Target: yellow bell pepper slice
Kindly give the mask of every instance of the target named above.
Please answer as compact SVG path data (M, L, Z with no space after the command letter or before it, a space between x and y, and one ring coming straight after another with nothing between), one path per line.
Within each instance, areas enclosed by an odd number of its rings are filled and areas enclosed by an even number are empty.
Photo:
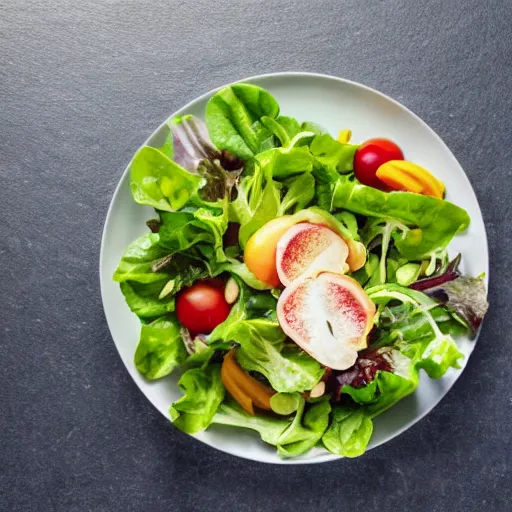
M344 129L340 131L338 136L337 141L342 144L347 144L350 140L352 135L352 131L348 129Z

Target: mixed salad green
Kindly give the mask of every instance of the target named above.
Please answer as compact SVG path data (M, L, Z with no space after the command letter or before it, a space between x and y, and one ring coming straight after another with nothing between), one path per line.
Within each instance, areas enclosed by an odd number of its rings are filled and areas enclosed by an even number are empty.
M141 320L141 333L134 359L137 370L149 380L164 378L178 368L183 396L170 406L170 417L177 427L192 435L216 423L254 430L283 457L296 457L319 445L336 454L354 458L364 453L372 435L374 418L417 389L420 369L437 380L450 368L458 368L463 357L455 341L457 336L475 334L487 309L486 292L482 277L465 277L459 270L460 255L450 262L446 248L454 236L467 228L471 219L464 210L440 197L441 183L423 175L427 192L412 192L405 165L375 173L361 155L363 146L335 139L318 124L281 115L277 101L269 92L250 84L234 84L219 91L208 101L204 121L191 115L174 118L167 123L168 135L160 147L142 147L131 163L131 191L136 202L154 207L156 216L147 222L148 232L127 247L114 274L129 307ZM398 157L386 158L387 145L378 164ZM388 185L401 181L400 190Z

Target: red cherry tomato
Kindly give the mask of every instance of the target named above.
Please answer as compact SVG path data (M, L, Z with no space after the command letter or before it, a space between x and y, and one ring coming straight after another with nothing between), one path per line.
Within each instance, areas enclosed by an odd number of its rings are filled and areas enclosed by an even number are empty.
M179 322L190 331L192 335L203 334L209 334L212 330L226 319L229 314L231 307L226 301L224 297L224 286L218 282L213 280L198 282L190 287L185 289L178 295L176 303L176 312Z
M400 148L393 142L387 139L381 138L375 138L364 142L357 150L354 157L354 171L357 178L363 184L382 190L390 190L389 187L376 177L376 172L381 165L392 160L403 160L403 154Z

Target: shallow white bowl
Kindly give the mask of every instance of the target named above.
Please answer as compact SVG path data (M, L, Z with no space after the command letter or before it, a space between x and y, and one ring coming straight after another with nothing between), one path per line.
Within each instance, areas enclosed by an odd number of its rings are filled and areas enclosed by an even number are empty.
M262 86L275 96L281 107L281 114L316 122L328 129L334 137L342 128L349 128L353 131L352 141L360 142L373 137L386 137L395 141L403 150L407 159L433 171L447 185L447 199L466 209L472 218L470 229L464 235L456 237L450 246L450 253L463 252L463 270L470 275L488 274L488 254L486 234L481 212L471 184L458 162L437 134L418 117L398 102L368 87L342 79L323 75L291 72L252 77L242 81ZM128 165L116 189L106 218L101 245L100 264L101 293L107 321L116 346L128 371L141 390L156 408L167 418L169 405L180 396L176 375L154 382L147 381L136 370L133 360L140 329L139 321L126 305L118 284L112 281L112 276L124 249L130 242L147 231L145 221L155 216L153 209L135 204L130 194ZM375 448L403 432L427 414L446 394L462 371L450 370L441 380L432 380L423 374L417 391L376 419L374 434L368 449ZM283 460L278 457L274 448L263 443L256 434L244 429L215 426L193 437L222 451L257 461L277 463L308 463L328 461L339 458L318 447L297 459ZM182 108L171 116L190 114L203 117L207 101L215 91L210 91ZM164 122L145 143L158 146L166 136L168 130ZM458 343L467 360L477 340L460 339Z

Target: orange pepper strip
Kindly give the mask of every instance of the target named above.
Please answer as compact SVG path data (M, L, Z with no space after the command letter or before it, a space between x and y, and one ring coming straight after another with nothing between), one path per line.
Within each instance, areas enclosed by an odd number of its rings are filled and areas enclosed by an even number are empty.
M254 415L253 405L266 410L271 410L270 399L275 392L246 373L238 364L235 357L236 350L232 349L225 355L221 371L221 378L226 389L248 414Z
M376 172L376 176L382 181L392 188L399 190L404 190L428 195L442 199L444 195L445 189L444 184L431 173L422 167L409 161L399 160L387 162L381 165Z
M250 397L244 394L242 390L238 387L236 383L233 379L228 370L224 370L225 365L223 365L221 371L221 378L223 382L225 387L231 395L236 401L245 411L251 415L255 414L254 412L253 403Z
M408 175L401 170L396 168L386 167L383 164L377 171L376 175L380 180L393 189L412 192L420 194L424 192L424 185L418 180Z

